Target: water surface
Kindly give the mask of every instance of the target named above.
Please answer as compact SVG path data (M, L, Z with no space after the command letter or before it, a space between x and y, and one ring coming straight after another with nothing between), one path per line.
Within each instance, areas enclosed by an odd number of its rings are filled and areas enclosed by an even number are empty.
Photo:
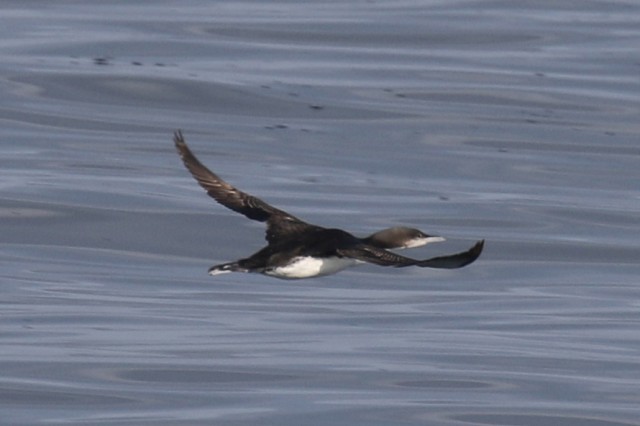
M391 425L623 426L640 424L640 268L639 77L640 7L633 2L569 1L557 3L491 1L193 2L5 2L0 10L0 171L0 277L2 312L0 327L0 408L4 424L131 425ZM171 144L171 133L179 127L203 162L237 186L316 224L346 228L361 236L388 226L405 224L447 237L447 242L414 251L419 258L461 250L485 237L486 251L475 265L456 271L362 267L329 277L293 282L242 274L207 277L208 266L244 256L263 246L263 228L210 201L183 168Z

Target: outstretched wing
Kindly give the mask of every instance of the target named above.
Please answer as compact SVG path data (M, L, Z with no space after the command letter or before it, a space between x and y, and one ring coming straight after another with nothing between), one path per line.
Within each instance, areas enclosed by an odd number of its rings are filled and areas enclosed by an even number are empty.
M466 251L451 255L437 257L420 261L415 266L424 267L450 269L461 268L475 261L480 255L484 246L484 240L480 240L472 247Z
M191 151L183 138L182 134L179 130L174 133L174 143L186 167L199 184L206 190L208 195L224 206L245 216L250 219L262 222L267 222L267 239L270 243L279 236L297 232L313 226L306 223L296 217L274 207L258 198L239 190L222 179L201 163Z
M461 268L475 261L482 252L485 240L481 240L468 250L460 253L423 260L414 259L399 255L389 251L364 244L354 246L337 250L339 255L356 259L381 266L403 267L412 266L450 269Z

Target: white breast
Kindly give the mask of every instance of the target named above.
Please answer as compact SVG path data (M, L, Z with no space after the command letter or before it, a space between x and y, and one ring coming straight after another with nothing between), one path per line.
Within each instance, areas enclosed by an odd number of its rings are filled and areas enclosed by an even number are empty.
M354 259L333 257L320 259L311 257L304 257L295 257L291 262L286 265L267 269L264 273L274 277L286 279L294 279L307 278L326 275L333 274L349 267L363 262Z

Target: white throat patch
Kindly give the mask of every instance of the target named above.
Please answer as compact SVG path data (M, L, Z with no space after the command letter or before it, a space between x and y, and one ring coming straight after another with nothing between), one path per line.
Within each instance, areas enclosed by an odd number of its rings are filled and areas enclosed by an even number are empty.
M441 237L431 236L433 237L422 237L414 238L408 241L407 242L402 248L413 248L422 246L431 243L436 242L440 242L445 241L445 238Z

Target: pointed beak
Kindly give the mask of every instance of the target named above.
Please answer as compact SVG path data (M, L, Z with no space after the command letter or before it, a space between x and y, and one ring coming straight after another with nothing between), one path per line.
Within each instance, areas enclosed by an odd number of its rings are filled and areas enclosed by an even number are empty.
M405 248L411 248L420 247L430 243L437 242L445 241L446 240L442 237L436 236L427 236L419 238L418 238L411 240L406 244Z
M430 236L426 238L425 239L425 244L427 244L437 242L443 242L447 240L443 237L437 236Z

